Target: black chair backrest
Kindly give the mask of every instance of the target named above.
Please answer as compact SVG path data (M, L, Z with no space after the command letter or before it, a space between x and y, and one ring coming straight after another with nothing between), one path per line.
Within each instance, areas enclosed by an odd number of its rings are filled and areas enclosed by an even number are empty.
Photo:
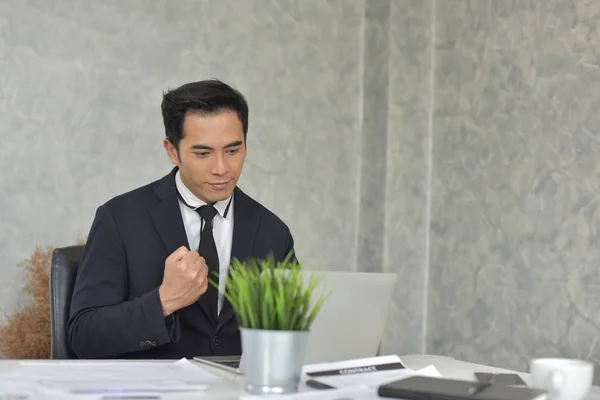
M68 331L67 326L69 317L71 302L71 297L73 292L78 269L84 246L81 245L53 249L50 271L49 293L50 301L51 333L51 359L73 359L77 358L68 346Z

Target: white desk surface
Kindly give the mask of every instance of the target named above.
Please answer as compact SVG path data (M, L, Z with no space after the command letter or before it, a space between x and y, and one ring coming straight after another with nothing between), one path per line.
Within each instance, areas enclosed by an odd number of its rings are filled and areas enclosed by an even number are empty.
M408 368L419 369L433 364L443 377L474 380L474 372L499 372L518 373L526 383L530 382L529 374L521 372L502 369L457 360L449 357L430 355L409 355L399 357ZM169 400L183 400L200 399L229 400L238 399L240 395L246 394L244 390L243 377L237 376L229 372L195 363L199 368L204 368L220 376L224 379L216 384L212 384L205 392L189 394L165 395L162 399ZM19 368L20 364L28 361L8 360L0 360L0 373ZM588 395L588 399L595 400L600 400L600 387L594 386ZM49 364L62 362L55 360L45 360ZM94 361L81 360L75 362L89 363Z

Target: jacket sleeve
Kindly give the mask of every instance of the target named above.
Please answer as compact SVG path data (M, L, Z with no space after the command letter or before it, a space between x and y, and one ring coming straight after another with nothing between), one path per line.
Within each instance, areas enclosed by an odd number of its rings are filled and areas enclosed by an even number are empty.
M178 334L179 328L178 318L173 318L166 323L162 310L157 288L134 299L129 299L127 257L123 243L113 217L106 205L98 208L81 260L71 301L70 317L68 324L69 345L78 358L116 358L127 353L145 350L171 342L173 334Z
M293 254L290 260L293 261L300 263L300 262L297 258L294 247L294 240L292 235L289 229L287 228L286 227L285 244L285 251L283 255L285 259L291 252Z

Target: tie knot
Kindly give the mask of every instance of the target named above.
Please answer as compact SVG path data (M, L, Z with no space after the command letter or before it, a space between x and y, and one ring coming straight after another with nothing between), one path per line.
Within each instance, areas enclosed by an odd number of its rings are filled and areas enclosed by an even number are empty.
M196 210L203 220L204 220L209 223L212 222L213 219L217 213L217 211L215 207L211 205L205 205L196 209Z

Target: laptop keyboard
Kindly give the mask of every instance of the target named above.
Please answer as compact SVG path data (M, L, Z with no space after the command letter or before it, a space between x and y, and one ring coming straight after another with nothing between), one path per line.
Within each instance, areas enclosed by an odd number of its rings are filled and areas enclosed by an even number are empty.
M235 368L239 368L240 362L241 361L219 361L219 365L220 364L230 367Z

